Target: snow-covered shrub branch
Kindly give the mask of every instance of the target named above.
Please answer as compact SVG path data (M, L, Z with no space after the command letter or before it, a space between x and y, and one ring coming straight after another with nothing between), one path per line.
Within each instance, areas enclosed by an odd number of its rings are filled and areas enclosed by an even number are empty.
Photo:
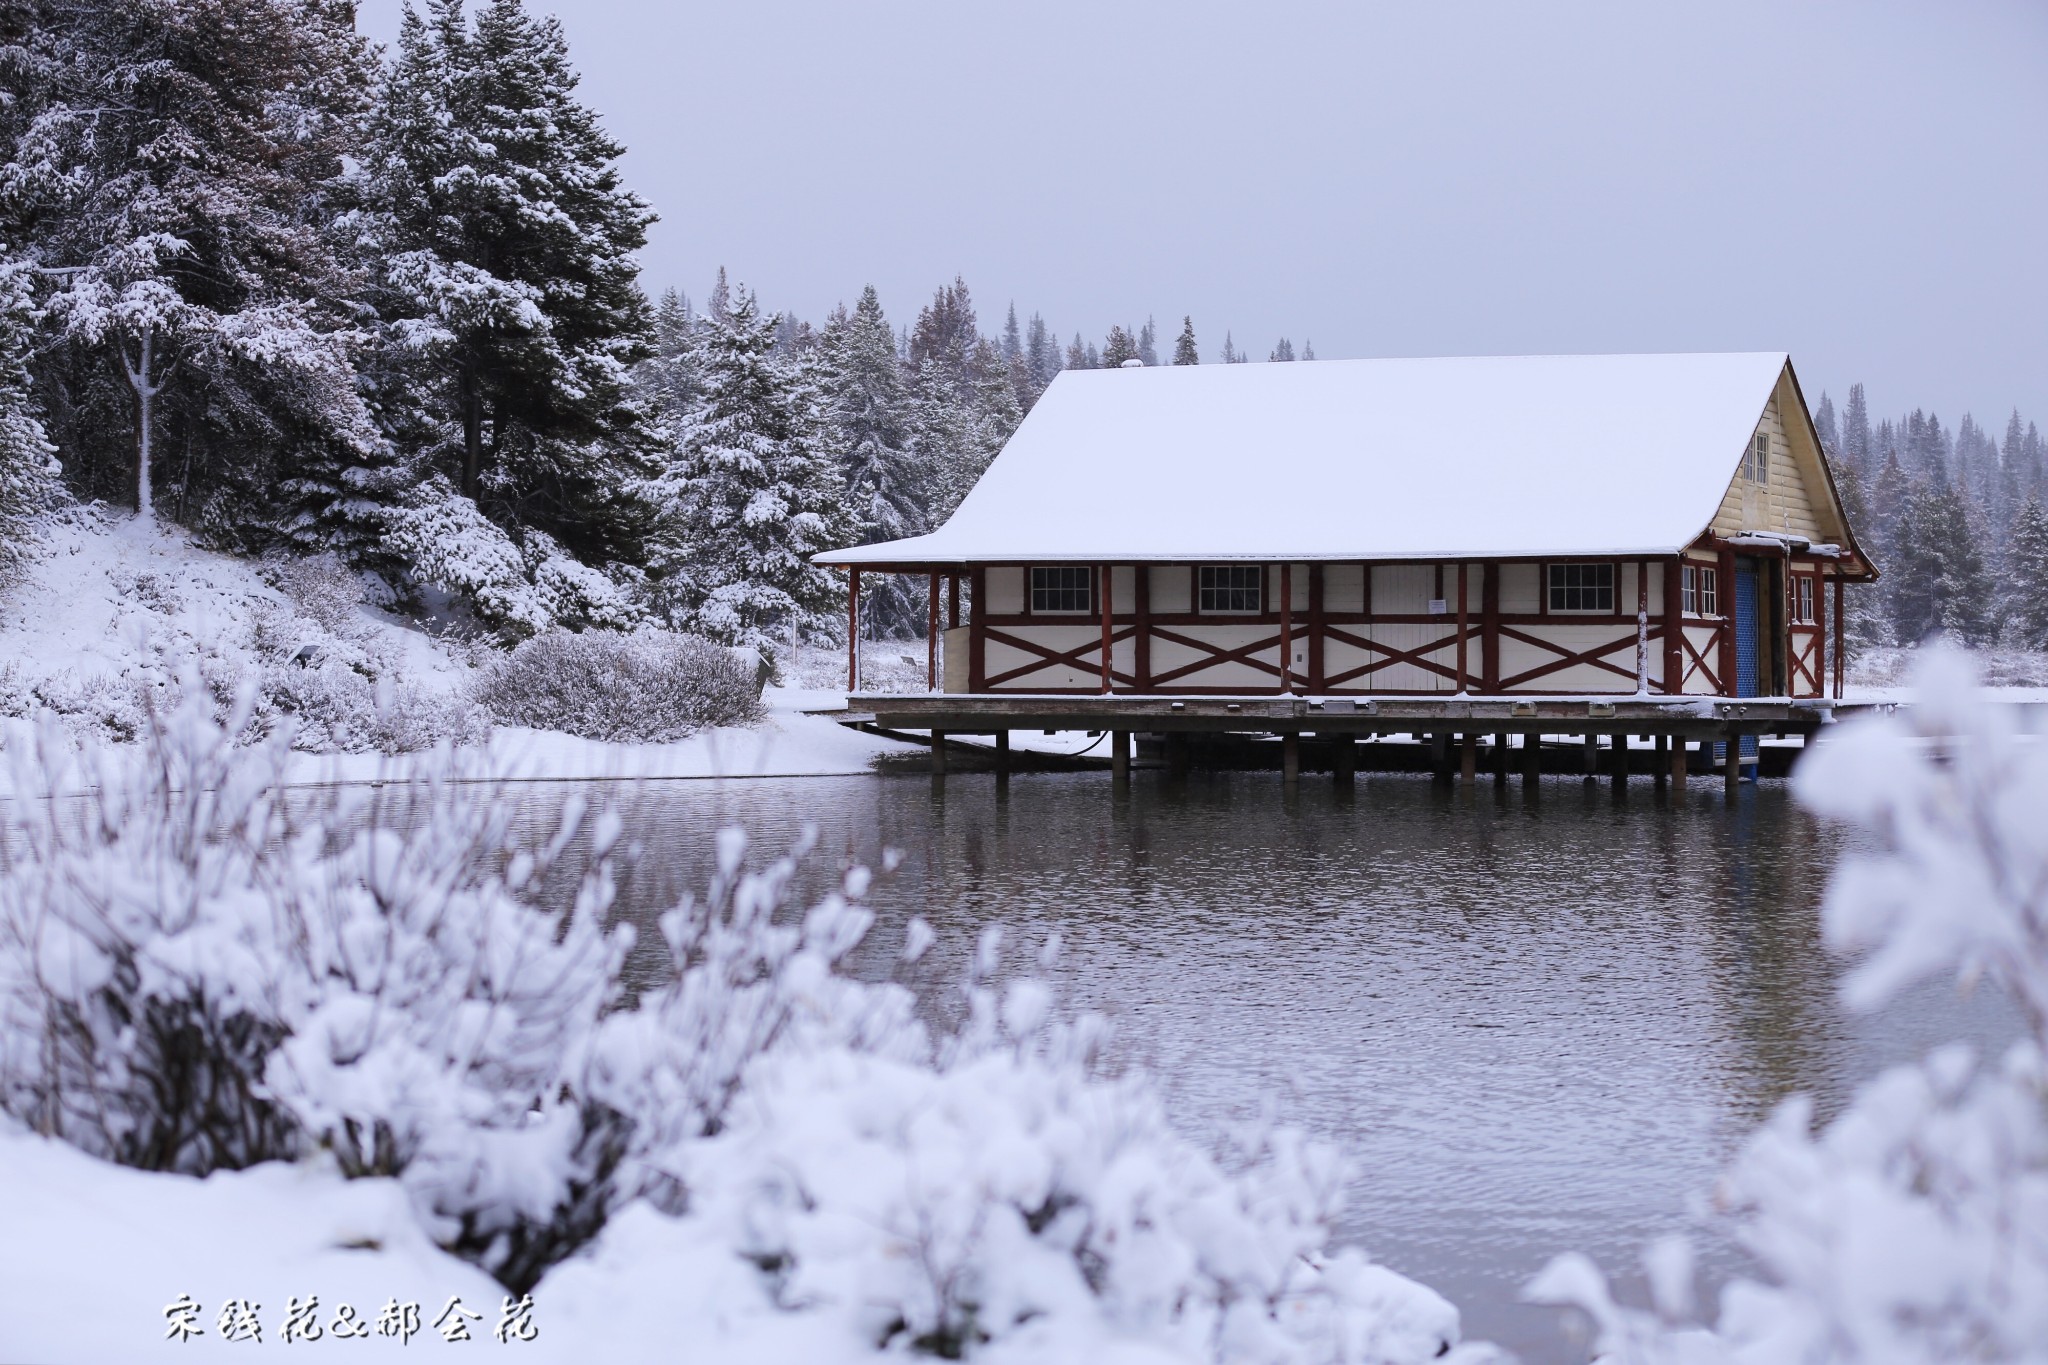
M1852 1009L1879 1010L1911 983L1941 975L1997 989L2019 1008L2027 1035L1988 1064L1957 1044L1868 1082L1845 1113L1816 1132L1807 1098L1791 1098L1747 1144L1715 1190L1715 1201L1766 1273L1765 1281L1737 1281L1725 1291L1714 1333L1682 1326L1685 1252L1669 1243L1650 1262L1656 1313L1617 1305L1596 1268L1579 1256L1560 1258L1530 1287L1533 1298L1579 1306L1595 1319L1599 1348L1620 1365L1740 1361L1747 1365L1870 1362L2041 1361L2048 1338L2048 873L2048 747L2014 732L2010 712L1982 695L1966 655L1934 648L1920 659L1914 704L1895 715L1848 722L1800 768L1797 791L1810 809L1863 829L1880 850L1845 860L1822 908L1829 946L1857 959L1842 988Z
M498 723L564 732L602 741L663 742L681 739L703 728L752 723L764 714L754 671L728 649L694 638L648 627L631 633L596 631L577 633L557 628L528 640L482 669L473 692Z

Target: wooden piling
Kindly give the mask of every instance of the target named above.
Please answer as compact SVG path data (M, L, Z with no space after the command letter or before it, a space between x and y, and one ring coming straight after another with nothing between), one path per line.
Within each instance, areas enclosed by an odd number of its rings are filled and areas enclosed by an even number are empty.
M935 775L944 775L947 770L946 732L934 730L931 735L930 771Z
M1460 765L1460 780L1462 785L1469 787L1477 782L1478 735L1473 732L1467 732L1460 737L1461 760Z
M1496 732L1493 737L1494 776L1496 785L1505 784L1509 776L1510 756L1509 736L1504 732Z
M1523 775L1525 782L1534 782L1541 776L1541 735L1531 733L1523 735Z
M1341 785L1355 782L1357 754L1355 738L1351 733L1339 733L1327 737L1331 750L1333 780Z
M1131 732L1122 730L1110 731L1112 778L1118 784L1128 783L1130 774L1130 748Z
M1010 770L1010 730L1000 729L995 732L994 741L994 758L996 773L1005 774Z
M1599 770L1599 735L1591 733L1583 735L1583 771L1586 776L1596 776Z
M1724 792L1727 798L1732 801L1738 797L1741 772L1741 737L1731 731L1726 740L1723 770Z
M1688 773L1688 741L1684 735L1673 737L1670 753L1669 774L1675 793L1682 793L1686 785Z
M1292 785L1298 782L1300 770L1300 736L1299 732L1289 731L1282 737L1282 771L1283 779L1286 784Z

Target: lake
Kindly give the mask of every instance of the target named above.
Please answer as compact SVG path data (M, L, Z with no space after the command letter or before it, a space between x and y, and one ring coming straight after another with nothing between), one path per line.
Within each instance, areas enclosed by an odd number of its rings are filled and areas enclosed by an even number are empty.
M1499 1341L1533 1363L1583 1360L1550 1311L1519 1304L1517 1288L1555 1252L1578 1248L1626 1277L1649 1237L1684 1227L1700 1233L1709 1287L1740 1266L1740 1252L1691 1211L1742 1139L1789 1092L1810 1091L1828 1116L1875 1070L1957 1037L2001 1046L2018 1028L2001 1001L1928 986L1878 1018L1852 1017L1834 1001L1839 968L1819 944L1817 903L1850 838L1798 811L1784 783L1747 784L1732 808L1713 779L1671 802L1640 777L1618 795L1607 781L1557 777L1463 790L1413 775L1363 775L1349 793L1311 775L1290 795L1272 772L1198 773L1182 784L1142 771L1122 793L1100 772L653 783L618 796L642 856L621 897L631 913L656 910L707 875L714 830L738 822L764 854L787 846L807 822L820 831L809 884L820 888L846 859L873 863L890 847L904 860L870 897L881 918L858 970L886 973L909 915L924 915L941 936L921 975L939 1008L978 932L992 922L1010 927L1012 964L1057 929L1066 946L1053 978L1070 1006L1104 1011L1118 1023L1112 1060L1154 1072L1176 1122L1205 1141L1266 1106L1346 1148L1357 1164L1342 1237L1458 1303L1468 1336ZM544 806L562 791L542 786L527 799Z

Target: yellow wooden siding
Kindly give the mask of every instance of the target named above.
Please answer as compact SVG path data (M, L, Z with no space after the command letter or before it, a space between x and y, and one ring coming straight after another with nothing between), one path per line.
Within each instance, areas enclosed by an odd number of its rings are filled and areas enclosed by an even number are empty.
M1839 541L1844 534L1841 519L1829 495L1819 453L1795 407L1797 402L1788 375L1781 378L1776 392L1767 404L1757 430L1768 433L1772 441L1768 486L1759 487L1747 476L1748 449L1735 453L1736 468L1711 527L1714 533L1727 538L1750 530L1794 535L1817 541Z

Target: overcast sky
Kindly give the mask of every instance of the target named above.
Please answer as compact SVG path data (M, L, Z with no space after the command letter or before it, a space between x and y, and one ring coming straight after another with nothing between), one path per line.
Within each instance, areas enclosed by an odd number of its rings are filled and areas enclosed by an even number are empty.
M662 215L643 260L651 293L673 283L700 300L718 264L756 286L766 304L815 319L871 281L899 324L956 272L967 279L989 332L1012 299L1069 338L1155 317L1166 340L1191 313L1207 360L1226 332L1261 359L1280 336L1313 340L1318 357L1786 348L1812 401L1862 379L1877 413L1931 406L1951 428L1965 409L2000 432L2012 405L2048 425L2048 3L2032 0L1898 4L1140 4L674 3L670 0L579 0L559 4L588 100L629 147L624 174ZM395 37L400 0L361 0L361 27L382 42Z

